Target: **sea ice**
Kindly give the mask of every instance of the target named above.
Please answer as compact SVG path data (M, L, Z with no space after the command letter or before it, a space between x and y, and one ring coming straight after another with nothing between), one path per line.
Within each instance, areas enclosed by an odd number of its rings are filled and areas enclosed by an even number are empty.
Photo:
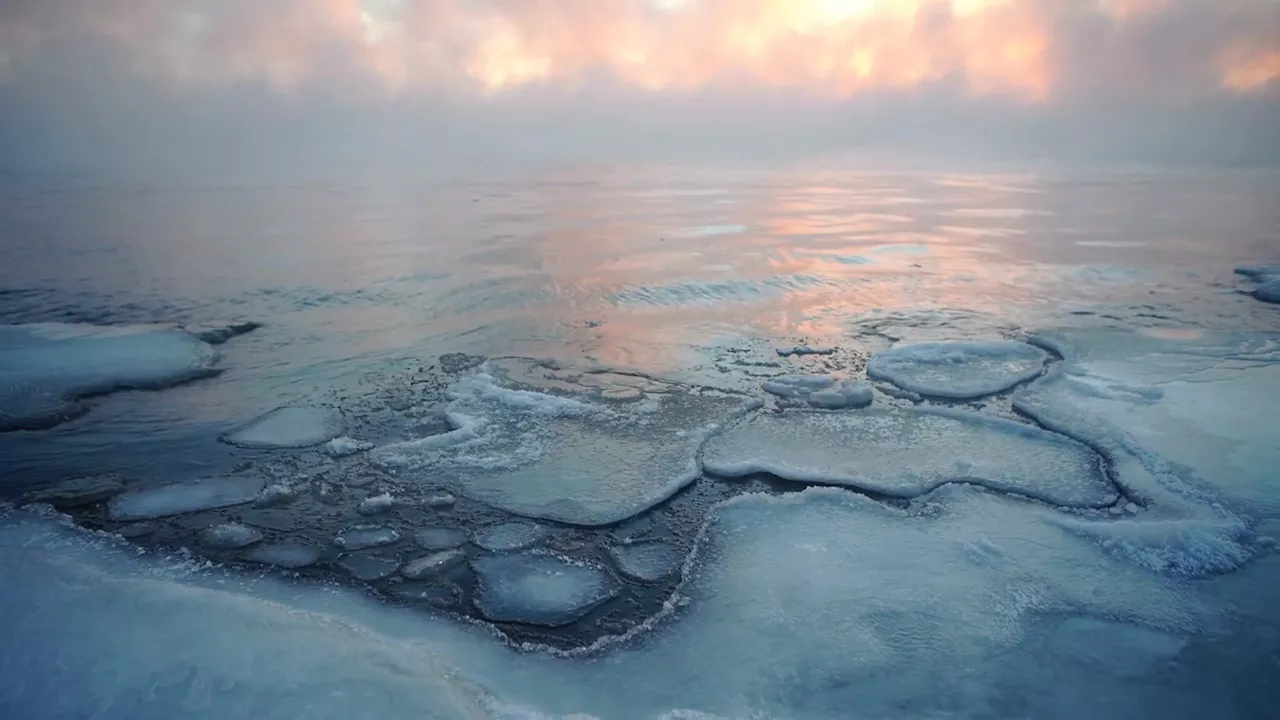
M52 486L25 493L21 498L21 503L45 503L57 508L74 508L101 502L123 491L125 483L116 475L93 475L59 482Z
M249 333L262 327L261 323L250 321L244 321L223 325L206 325L184 326L183 329L191 333L203 341L211 345L220 345L237 336Z
M275 449L304 448L321 444L337 436L341 431L341 423L336 413L328 409L316 407L282 407L271 411L222 437L226 443L246 448Z
M240 558L246 561L277 566L287 569L296 569L312 565L319 561L323 553L321 548L311 543L302 541L283 541L275 543L261 544L241 553Z
M835 383L835 379L825 375L781 375L765 381L762 386L765 391L776 396L789 399L803 398L815 391L831 388Z
M544 526L519 521L502 523L481 528L472 536L472 543L485 550L493 552L506 552L525 549L542 542L550 533Z
M80 415L85 409L79 399L126 389L158 389L216 374L217 355L211 346L179 328L153 325L109 326L45 323L28 325L0 326L0 431L48 428Z
M338 458L345 457L367 451L374 448L375 444L368 441L355 439L350 437L342 436L333 439L324 444L324 451L332 457Z
M498 622L514 622L555 627L573 622L618 593L617 583L605 568L590 563L575 563L553 555L523 554L484 556L474 559L471 565L478 578L478 589L474 601L477 608L486 618Z
M860 381L848 380L841 383L838 388L818 391L809 394L807 398L809 405L815 408L834 410L852 408L863 408L869 406L873 401L873 391L870 385Z
M158 518L239 505L252 502L263 488L264 483L260 478L211 478L131 492L116 496L108 504L108 518L117 522Z
M830 355L836 352L836 348L824 347L816 347L805 345L796 345L776 348L777 355L783 357L793 356L818 355Z
M401 536L399 532L392 528L374 525L360 525L341 531L333 540L334 545L345 550L358 550L394 544L400 540Z
M378 495L369 497L362 501L356 509L362 515L369 516L383 514L388 512L397 504L397 499L389 493L385 492Z
M428 527L415 532L414 539L417 545L427 550L445 550L460 547L466 543L468 538L467 533L460 528L448 527Z
M954 399L971 399L1001 392L1040 375L1050 355L1036 347L1016 341L966 341L962 342L942 342L901 345L872 356L867 367L868 376L874 379L887 381L901 388L927 396Z
M400 566L400 560L393 555L385 556L360 552L353 552L340 555L337 559L337 565L358 580L369 582L382 579L388 577L396 572Z
M1259 285L1252 293L1255 298L1264 302L1276 304L1280 304L1280 275L1276 279L1272 279Z
M1116 493L1101 473L1100 458L1087 447L1071 439L1016 422L972 412L938 409L899 409L894 408L838 413L795 411L752 416L711 439L703 449L702 464L708 473L731 478L764 472L794 482L842 485L899 497L916 497L950 481L963 481L1033 497L1062 506L1103 507L1115 501Z
M417 558L406 563L401 568L401 574L408 579L415 580L436 577L458 565L466 560L466 553L461 550L454 549L437 552Z
M616 545L610 548L609 552L619 570L628 577L645 582L656 582L672 575L679 570L686 554L678 547L669 543L658 541L647 541L635 543Z
M262 533L255 528L238 523L225 523L204 529L198 534L201 545L213 549L221 550L242 548L260 541L263 537Z
M447 417L454 430L446 434L384 446L373 451L373 460L402 474L417 473L428 479L450 478L457 493L518 515L587 526L612 524L651 508L693 481L699 475L695 455L707 433L758 405L760 401L731 394L706 392L670 392L657 404L644 401L596 403L559 395L503 387L494 377L483 373L464 377L451 389Z
M1237 267L1234 271L1238 274L1260 282L1264 282L1276 278L1280 278L1280 265L1260 265L1256 266L1245 266Z

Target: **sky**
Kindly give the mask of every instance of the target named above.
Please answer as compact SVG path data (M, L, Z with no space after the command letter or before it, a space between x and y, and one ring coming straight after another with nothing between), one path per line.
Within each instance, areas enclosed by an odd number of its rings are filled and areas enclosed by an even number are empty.
M1257 164L1280 162L1280 0L0 0L0 168L334 162L387 163L482 157L636 157L833 152L852 149L881 153Z

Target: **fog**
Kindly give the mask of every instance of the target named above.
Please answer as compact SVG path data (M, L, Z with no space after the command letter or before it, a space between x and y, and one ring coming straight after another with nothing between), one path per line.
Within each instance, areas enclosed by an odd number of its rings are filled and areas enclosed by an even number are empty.
M1273 0L132 0L4 0L0 12L0 165L7 169L239 170L310 167L330 168L625 159L769 158L848 154L893 162L954 160L1263 165L1280 164L1280 2Z

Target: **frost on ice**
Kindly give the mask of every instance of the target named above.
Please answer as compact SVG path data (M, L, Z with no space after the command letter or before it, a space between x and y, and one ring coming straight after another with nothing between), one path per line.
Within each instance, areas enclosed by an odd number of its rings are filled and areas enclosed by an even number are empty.
M581 617L617 593L617 583L603 567L586 563L574 563L553 555L523 554L483 556L472 561L471 565L477 576L479 589L475 599L476 606L485 617L496 622L515 622L556 627L567 624Z
M130 492L115 497L108 503L108 517L114 521L146 520L245 504L253 501L265 485L261 479L249 478L208 478L177 484Z
M483 373L464 377L451 391L446 416L453 430L446 434L384 446L373 451L373 461L408 475L451 478L460 494L515 514L585 526L607 525L631 517L667 499L697 478L696 452L709 431L758 405L757 400L720 393L673 392L640 400L600 402L502 386L493 376Z
M845 413L798 411L752 416L711 439L703 450L702 463L709 473L730 478L765 472L794 482L850 486L890 496L917 497L947 482L962 481L1034 497L1060 506L1101 507L1116 501L1116 493L1101 472L1100 458L1086 446L1062 436L1019 423L976 413L950 410L871 409Z
M889 382L900 388L926 396L953 399L971 399L1002 392L1040 375L1050 355L1036 347L1016 341L957 341L901 345L875 355L870 360L867 367L868 377Z
M224 436L226 443L246 448L273 449L302 448L318 445L336 437L341 431L341 420L334 411L318 407L282 407L269 412Z
M216 374L217 354L209 344L180 329L159 325L109 326L47 323L0 327L0 431L47 428L76 417L86 409L79 399L125 389L159 389Z

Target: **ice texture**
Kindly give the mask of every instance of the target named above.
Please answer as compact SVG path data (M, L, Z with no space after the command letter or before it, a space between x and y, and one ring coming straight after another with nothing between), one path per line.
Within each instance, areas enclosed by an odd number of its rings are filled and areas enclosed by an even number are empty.
M415 532L414 541L425 550L444 550L459 547L465 544L468 538L467 533L460 528L446 527L428 527Z
M82 414L87 408L79 399L127 389L159 389L216 374L217 354L209 344L180 329L157 325L101 326L82 324L45 323L25 325L0 326L0 431L49 428Z
M1015 341L956 341L901 345L872 356L867 367L868 376L926 396L954 399L971 399L1002 392L1040 375L1050 356L1038 347Z
M304 448L322 444L339 435L342 423L336 413L328 409L317 407L282 407L271 411L225 435L223 439L230 444L246 448L277 449Z
M1280 304L1280 275L1276 279L1272 279L1259 285L1252 293L1255 298L1264 302L1276 304Z
M113 475L92 475L58 482L54 485L25 493L20 497L21 503L43 503L59 508L74 508L103 501L123 491L124 483L120 477Z
M555 627L573 622L618 593L617 583L605 568L590 563L577 563L552 555L522 554L484 556L474 559L471 565L478 578L478 589L473 602L484 617L497 622L514 622Z
M835 348L823 347L816 347L805 345L780 347L776 349L777 355L781 357L813 355L830 355L835 353Z
M812 392L829 388L835 384L835 379L825 375L782 375L767 380L761 385L766 392L783 398L790 399L804 398Z
M813 408L835 410L853 408L863 408L869 406L873 401L873 390L869 384L859 381L848 380L841 383L838 388L817 391L809 394L806 401Z
M585 526L606 525L626 519L665 500L697 478L696 452L709 432L759 404L758 400L724 393L676 392L632 402L602 402L505 387L489 374L480 373L464 377L450 391L446 415L453 430L446 434L384 446L373 451L373 460L404 476L420 475L425 479L450 478L459 494L519 515Z
M240 558L246 561L277 566L287 569L296 569L312 565L319 561L323 554L322 549L314 544L303 541L280 541L282 542L260 544L241 553Z
M345 457L367 451L374 448L375 444L369 441L355 439L347 436L341 436L333 439L324 444L324 451L332 457L338 458Z
M263 488L264 482L256 478L228 477L201 479L183 483L129 492L114 497L108 504L108 517L116 522L152 519L239 505L252 502Z
M226 523L203 529L198 537L201 545L209 548L221 550L242 548L260 541L263 537L263 533L255 528L238 523Z
M407 578L413 580L436 577L442 574L465 561L466 555L463 551L454 549L434 553L414 559L404 564L401 568L401 574Z
M369 497L364 500L358 505L357 510L361 515L375 515L384 514L390 511L397 504L397 499L389 493L385 492L378 495Z
M395 573L400 567L400 560L393 555L388 556L359 552L345 553L338 557L336 562L338 566L357 579L368 582L385 578Z
M658 541L646 541L627 544L617 545L610 548L610 554L618 568L627 577L646 582L655 582L675 574L679 569L684 559L685 555L679 547L670 543Z
M850 486L899 498L919 496L947 482L962 481L1034 497L1057 505L1077 507L1101 507L1116 501L1116 493L1101 472L1100 458L1082 443L1038 428L982 414L955 410L895 408L836 413L796 410L750 417L709 440L701 458L706 471L727 478L766 473L794 482Z
M545 527L531 523L515 521L498 524L479 529L472 537L472 543L483 549L493 552L506 552L525 549L541 542L550 535Z
M375 547L394 544L400 540L401 536L399 532L393 528L374 525L360 525L341 531L333 540L334 545L340 548L348 550L360 550Z

